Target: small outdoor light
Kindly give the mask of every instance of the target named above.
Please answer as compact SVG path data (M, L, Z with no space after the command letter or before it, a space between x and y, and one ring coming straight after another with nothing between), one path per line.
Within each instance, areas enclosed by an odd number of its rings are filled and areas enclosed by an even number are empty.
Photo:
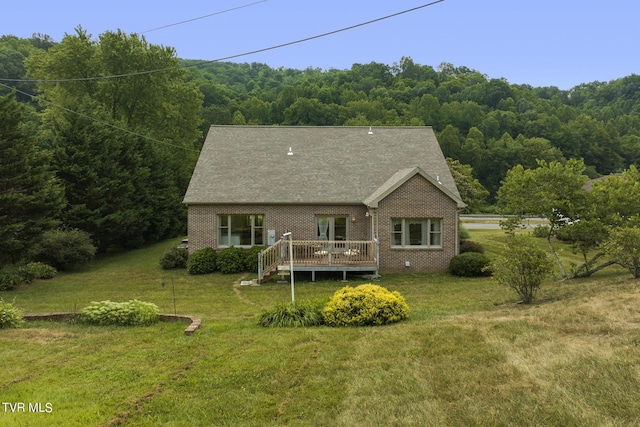
M174 306L174 316L177 316L176 304L175 291L174 281L173 277L170 277L172 285L173 304ZM161 284L163 288L165 287L166 283L165 279L166 277L166 276L162 278L162 280Z

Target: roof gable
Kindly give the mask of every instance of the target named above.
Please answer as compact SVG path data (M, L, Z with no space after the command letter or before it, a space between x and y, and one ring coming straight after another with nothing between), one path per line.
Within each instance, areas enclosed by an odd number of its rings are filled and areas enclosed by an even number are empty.
M433 131L430 127L308 127L262 126L211 126L184 199L185 204L359 204L370 198L400 171L418 169L434 183L439 176L441 184L453 198L460 199L459 194Z
M457 203L458 208L464 208L466 205L458 196L454 195L451 191L444 187L440 181L438 181L439 177L438 175L435 180L418 167L414 167L398 171L392 176L372 194L362 202L367 206L373 208L377 208L380 201L382 200L401 186L411 178L417 175L421 176Z

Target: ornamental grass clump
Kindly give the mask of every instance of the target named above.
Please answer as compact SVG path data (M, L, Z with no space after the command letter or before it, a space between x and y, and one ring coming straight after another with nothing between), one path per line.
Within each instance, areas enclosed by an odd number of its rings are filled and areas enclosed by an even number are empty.
M118 303L107 300L98 302L92 302L90 305L83 309L80 315L80 322L90 324L104 326L108 325L125 326L145 326L155 323L159 320L158 307L154 304L133 299L127 302Z
M290 303L279 303L274 308L263 311L258 322L259 325L265 327L305 327L322 325L324 321L322 312L324 304L324 301L309 301L305 300L300 302Z
M372 284L364 284L353 288L348 286L336 291L323 311L324 323L330 326L361 326L382 325L401 321L409 317L409 308L403 297L396 291L391 292L383 287Z

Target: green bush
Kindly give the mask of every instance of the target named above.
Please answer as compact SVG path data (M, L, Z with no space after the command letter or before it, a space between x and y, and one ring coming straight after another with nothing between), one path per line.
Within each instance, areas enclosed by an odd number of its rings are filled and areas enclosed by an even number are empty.
M127 302L120 303L107 300L98 302L93 302L81 311L79 320L83 323L105 326L103 325L133 326L148 325L158 322L158 308L155 304L139 301L134 299Z
M213 273L217 270L217 252L211 247L200 249L194 252L188 257L186 265L189 274L197 275Z
M553 275L554 262L550 256L545 250L538 247L533 241L533 237L522 235L515 235L510 238L506 246L505 256L498 257L494 264L495 278L498 283L509 287L516 291L521 299L522 303L528 304L532 302L542 282Z
M305 327L322 325L324 322L322 311L325 302L317 301L301 301L294 304L290 303L280 303L271 309L263 311L260 317L258 324L264 327Z
M160 264L163 269L187 268L187 261L189 256L187 248L172 247L166 250L163 254L160 259Z
M233 274L245 271L246 257L243 249L231 246L218 253L217 262L219 271L225 274Z
M30 254L32 259L42 262L54 267L58 270L69 270L92 261L96 252L96 248L92 243L90 235L82 230L74 229L61 229L47 232L43 234L41 241L34 246Z
M13 290L23 282L22 276L16 271L12 271L8 272L4 272L0 273L0 291Z
M547 238L549 231L549 226L545 225L538 225L534 228L532 233L534 237L541 238Z
M23 322L22 313L10 303L5 303L0 297L0 329L16 328L20 326Z
M466 227L464 225L460 224L459 227L459 239L460 243L465 242L465 241L470 239L470 234Z
M484 253L484 247L479 243L473 241L467 240L460 244L460 253L472 252L483 253Z
M255 246L245 251L244 256L245 256L244 263L244 271L254 273L258 273L258 256L260 252L267 248L265 246Z
M491 271L489 267L490 263L490 259L484 254L476 252L465 252L452 258L449 265L449 272L456 276L470 277L487 276L491 275Z
M53 267L44 263L38 262L32 262L18 268L18 273L21 277L24 283L30 283L35 280L42 279L50 279L56 276L57 270Z
M353 288L348 286L336 291L323 310L324 323L330 326L358 326L381 325L400 321L407 318L409 314L409 308L403 297L396 291L392 292L380 286L372 284L364 284Z

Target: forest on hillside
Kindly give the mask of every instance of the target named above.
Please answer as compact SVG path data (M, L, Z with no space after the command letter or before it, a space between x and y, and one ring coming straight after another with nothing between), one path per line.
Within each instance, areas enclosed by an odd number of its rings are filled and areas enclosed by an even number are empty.
M433 126L445 155L460 164L489 191L488 206L492 203L508 170L517 165L536 169L538 160L565 162L569 159L584 159L587 176L594 177L619 172L640 162L640 75L630 75L608 82L588 82L564 91L558 88L511 84L503 79L490 78L480 71L447 63L436 66L417 64L409 57L400 57L397 63L353 64L350 69L338 70L274 68L265 64L197 61L177 58L174 48L152 45L133 33L107 32L94 39L80 28L59 42L39 33L25 40L12 36L0 36L0 97L13 96L22 110L19 127L31 129L24 136L46 155L55 179L64 189L67 204L59 215L60 223L102 234L100 245L123 244L134 233L143 236L139 244L184 231L184 220L168 220L183 213L180 201L207 130L211 124L345 126ZM89 183L85 175L94 176L95 184ZM122 202L129 194L134 202ZM141 212L143 204L152 207Z

